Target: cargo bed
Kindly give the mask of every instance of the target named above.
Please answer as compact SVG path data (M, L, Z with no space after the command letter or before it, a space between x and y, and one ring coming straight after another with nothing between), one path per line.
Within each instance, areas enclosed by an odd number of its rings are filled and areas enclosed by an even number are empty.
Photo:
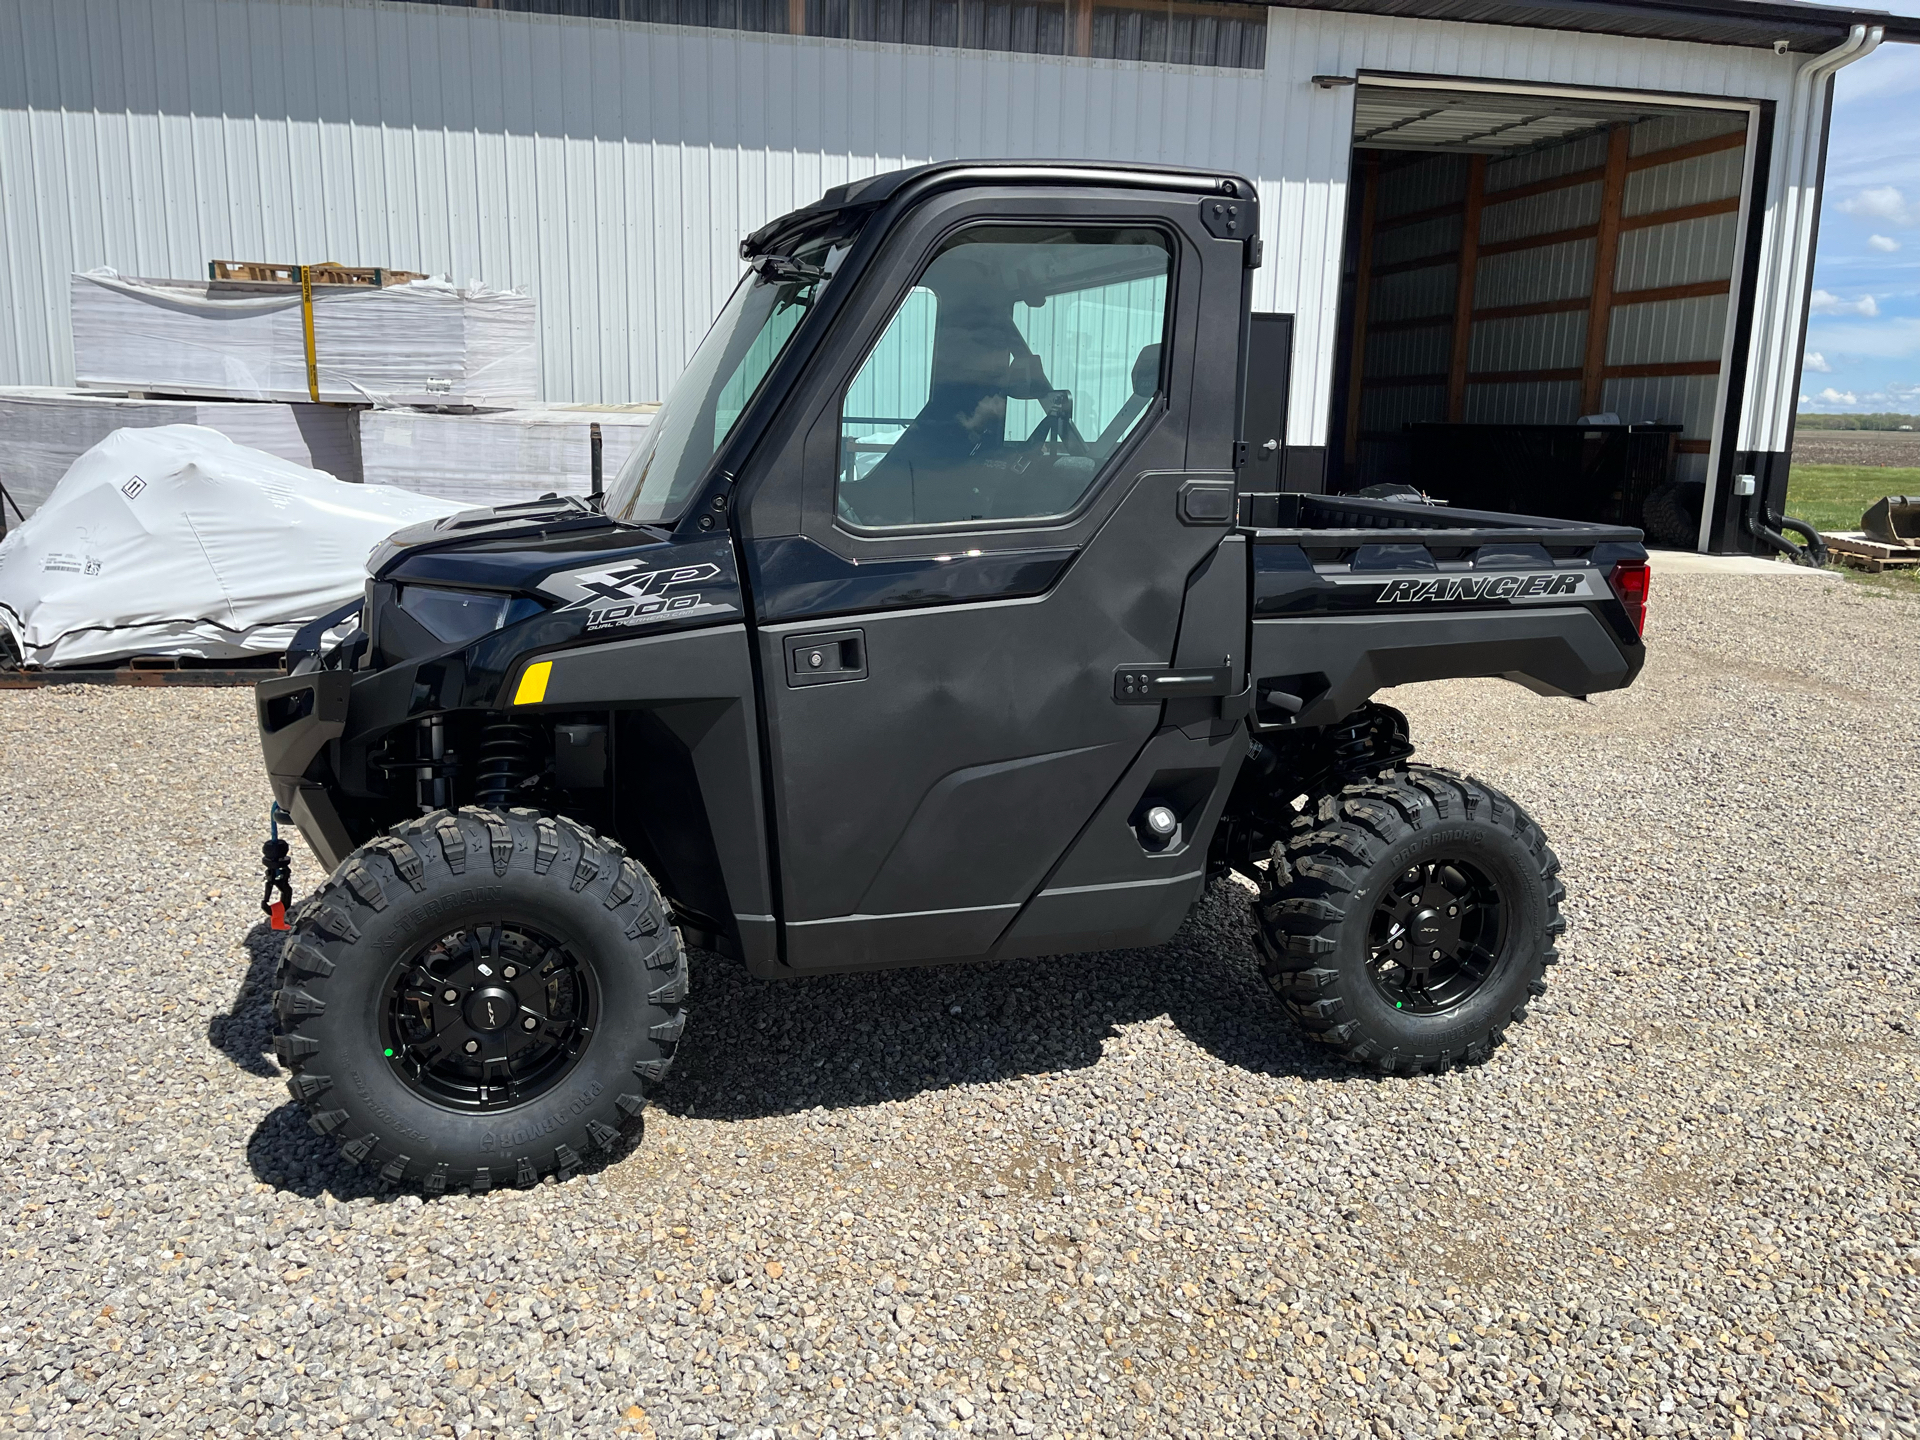
M1634 528L1458 509L1400 500L1284 494L1276 526L1252 529L1252 664L1255 729L1324 726L1347 714L1378 689L1416 681L1488 676L1510 679L1542 694L1581 696L1630 684L1645 659L1639 630L1619 590L1621 572L1644 571L1647 553Z

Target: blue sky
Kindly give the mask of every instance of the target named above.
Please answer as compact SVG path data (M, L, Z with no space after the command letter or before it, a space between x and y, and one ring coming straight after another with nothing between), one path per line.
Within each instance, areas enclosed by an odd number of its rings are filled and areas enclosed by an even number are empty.
M1837 74L1802 391L1802 409L1833 412L1893 411L1920 414L1920 46L1890 44ZM1920 13L1920 4L1909 1L1884 7L1908 14Z

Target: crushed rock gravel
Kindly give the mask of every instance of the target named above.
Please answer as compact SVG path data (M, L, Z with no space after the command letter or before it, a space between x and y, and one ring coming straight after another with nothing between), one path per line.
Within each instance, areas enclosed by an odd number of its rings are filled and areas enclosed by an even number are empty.
M1850 588L1692 575L1659 581L1642 684L1583 704L1478 681L1399 691L1426 757L1475 770L1530 806L1565 861L1570 931L1548 997L1485 1067L1387 1081L1352 1072L1296 1037L1257 976L1240 887L1218 884L1174 941L1160 950L770 985L702 954L682 1062L634 1151L569 1183L429 1202L384 1190L307 1132L266 1050L272 944L254 912L266 798L245 693L58 689L0 695L0 1014L7 1042L0 1126L0 1433L46 1435L832 1437L903 1436L1916 1436L1920 1206L1916 738L1920 732L1920 606Z

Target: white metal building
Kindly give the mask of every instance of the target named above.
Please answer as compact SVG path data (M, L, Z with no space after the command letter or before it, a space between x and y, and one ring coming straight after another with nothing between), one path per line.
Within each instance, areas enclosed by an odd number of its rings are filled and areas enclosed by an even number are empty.
M542 308L542 380L547 399L623 403L662 395L737 275L740 236L844 180L932 159L969 155L1133 159L1236 169L1259 182L1265 243L1255 306L1294 318L1283 472L1291 489L1365 481L1372 455L1411 422L1564 423L1601 410L1680 425L1677 466L1710 483L1700 543L1736 547L1734 475L1759 474L1762 495L1784 491L1832 73L1885 39L1920 40L1920 21L1772 0L1289 0L1271 6L1196 0L497 0L469 5L359 0L6 0L0 7L0 385L72 383L68 274L101 265L145 277L204 275L211 258L380 265L528 289Z

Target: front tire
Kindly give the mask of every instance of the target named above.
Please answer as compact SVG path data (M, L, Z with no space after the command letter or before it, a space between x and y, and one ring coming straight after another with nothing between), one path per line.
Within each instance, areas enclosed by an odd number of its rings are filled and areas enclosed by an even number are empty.
M1264 974L1308 1036L1382 1072L1407 1074L1485 1060L1544 988L1545 967L1558 961L1555 940L1564 930L1558 862L1535 822L1512 799L1489 786L1438 768L1415 765L1345 788L1292 838L1275 846L1254 908Z
M275 1000L277 1056L294 1073L287 1085L317 1133L335 1139L348 1159L431 1194L536 1183L545 1174L572 1171L591 1151L612 1151L639 1120L648 1093L665 1079L682 1031L688 979L685 952L654 882L619 846L570 821L525 810L464 809L437 812L400 826L355 851L300 911L283 950Z

